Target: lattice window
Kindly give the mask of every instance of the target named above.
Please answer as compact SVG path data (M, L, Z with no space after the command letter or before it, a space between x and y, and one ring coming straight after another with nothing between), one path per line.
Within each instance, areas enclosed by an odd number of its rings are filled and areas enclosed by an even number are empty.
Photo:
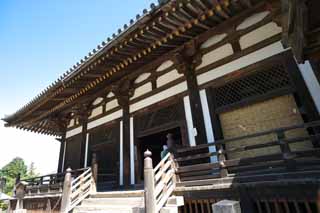
M217 107L223 107L237 103L251 97L262 95L278 89L283 88L290 86L290 80L288 74L285 69L282 65L275 65L270 67L262 69L261 71L254 73L250 75L234 81L220 87L215 88Z
M102 144L114 143L118 141L118 126L116 125L114 125L107 128L100 128L94 132L90 134L90 145L93 146L97 145Z

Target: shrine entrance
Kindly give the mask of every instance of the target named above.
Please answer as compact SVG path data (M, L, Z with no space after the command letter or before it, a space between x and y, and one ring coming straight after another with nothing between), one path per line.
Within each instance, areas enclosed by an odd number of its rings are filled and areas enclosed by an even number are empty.
M163 149L163 145L167 145L167 136L170 132L174 141L175 146L188 146L188 138L184 107L182 99L169 99L162 103L146 109L141 113L137 114L134 118L135 126L134 124L135 148L135 171L136 183L143 183L143 170L144 152L148 149L152 152L153 166L155 166L160 162L161 158L161 153Z
M119 142L118 144L119 136L119 131L116 124L109 126L103 127L91 132L90 134L88 152L88 166L92 159L92 155L95 154L98 165L97 187L98 191L106 191L111 190L119 186L119 175L118 177L119 169Z
M139 160L140 164L139 174L138 174L140 179L143 180L143 169L141 169L144 165L143 166L144 153L147 149L151 151L152 153L153 166L156 166L161 160L161 153L163 150L163 145L167 145L168 135L168 134L172 135L168 137L170 137L174 142L174 145L178 147L182 145L181 127L177 127L175 128L174 128L158 132L138 138L139 143L137 147L138 149L138 159L142 159L143 160Z

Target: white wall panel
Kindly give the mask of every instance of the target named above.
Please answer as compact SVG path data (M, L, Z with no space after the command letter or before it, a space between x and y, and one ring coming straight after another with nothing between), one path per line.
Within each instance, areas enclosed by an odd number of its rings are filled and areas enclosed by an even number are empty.
M196 145L195 136L196 131L193 124L192 113L191 109L190 100L189 96L185 96L183 100L184 101L185 117L186 115L187 128L188 132L189 144L190 146L194 146Z
M320 87L319 83L311 66L309 61L306 61L305 64L300 64L298 65L304 80L309 91L312 97L318 111L320 114Z
M235 60L218 67L211 70L207 72L203 73L198 76L197 77L198 84L201 85L208 82L218 78L234 71L238 70L247 66L263 60L267 58L282 52L285 51L285 50L280 42L280 41L258 50L252 53L239 58Z
M231 44L226 44L218 48L213 50L213 51L206 53L202 58L202 63L195 69L199 69L213 63L222 59L233 54L233 50Z
M119 118L121 118L123 113L122 110L119 110L115 112L107 115L103 117L88 123L88 130L104 124Z
M82 131L82 126L78 127L69 131L66 132L66 138L69 138L76 135L81 133Z
M147 83L135 89L134 94L134 96L130 98L130 100L134 99L143 95L151 91L152 91L152 83L150 82Z
M130 117L130 167L131 179L131 183L132 185L135 184L135 166L134 161L135 157L134 155L135 151L134 142L134 122L133 117Z
M183 92L187 90L187 84L184 80L184 82L178 84L174 86L156 94L152 96L146 98L138 102L131 105L130 106L130 111L131 113L161 101L178 94Z
M103 108L104 107L100 106L95 108L92 110L91 116L90 114L89 119L92 118L93 118L103 113Z
M113 109L119 106L118 101L119 100L115 99L107 103L106 104L106 111Z
M119 168L120 166L119 171L120 169L119 174L120 172L119 177L119 185L123 185L123 167L124 169L123 164L123 121L120 121L120 141L119 146L120 144L119 151L120 149L120 154L119 158L120 156L119 163L120 163Z
M201 90L200 93L200 97L203 114L204 118L206 133L207 139L207 143L211 143L215 142L215 139L213 131L211 119L208 102L207 99L207 95L205 90ZM217 157L215 156L211 156L210 158L211 162L217 162ZM214 146L210 146L209 149L210 152L214 152L216 151L216 147Z
M244 49L254 45L266 39L278 34L282 32L282 28L277 26L277 24L273 22L271 22L249 33L242 36L239 41L241 48Z
M173 70L165 74L158 77L156 81L157 83L157 87L160 87L177 79L184 76L183 75L183 74L178 73L178 70L174 69L176 70Z
M247 18L241 23L237 26L236 30L242 30L247 28L261 21L271 13L268 11L264 11L259 13L254 14L251 16Z

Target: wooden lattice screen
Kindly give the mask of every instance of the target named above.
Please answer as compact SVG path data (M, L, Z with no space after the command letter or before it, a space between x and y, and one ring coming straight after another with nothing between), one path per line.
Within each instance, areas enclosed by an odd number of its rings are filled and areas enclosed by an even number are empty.
M270 67L264 68L252 74L228 83L220 87L214 88L214 93L216 97L217 108L220 108L232 105L245 100L245 99L263 95L282 88L290 88L290 78L283 65L278 64Z

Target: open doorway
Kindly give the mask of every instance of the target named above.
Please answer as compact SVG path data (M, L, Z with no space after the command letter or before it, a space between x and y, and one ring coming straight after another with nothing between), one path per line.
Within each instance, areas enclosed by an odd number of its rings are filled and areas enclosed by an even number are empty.
M140 160L141 158L140 175L142 181L143 179L143 172L144 164L143 166L144 153L147 149L151 151L152 153L153 166L156 166L161 160L161 153L163 150L163 145L167 145L167 136L169 133L173 135L174 144L178 146L182 144L181 130L180 127L177 127L172 129L166 130L159 132L153 133L139 138L139 148L138 153Z

